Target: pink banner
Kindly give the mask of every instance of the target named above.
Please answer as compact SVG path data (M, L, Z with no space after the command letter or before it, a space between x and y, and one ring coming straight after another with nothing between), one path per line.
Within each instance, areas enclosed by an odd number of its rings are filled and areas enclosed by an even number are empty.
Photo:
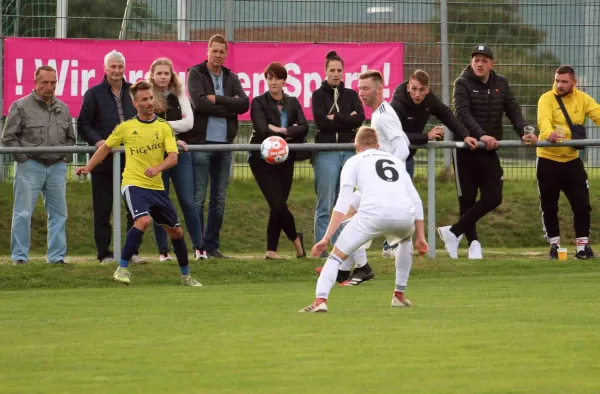
M184 81L189 67L206 60L206 42L168 42L146 41L101 40L6 38L4 58L4 102L3 113L7 114L10 105L13 101L30 93L34 86L34 70L41 65L50 65L57 70L58 78L56 95L69 105L72 116L78 116L83 95L88 88L99 83L104 76L103 63L104 55L114 49L123 53L126 59L126 79L131 82L143 79L152 61L160 57L168 57L173 61L175 69ZM403 79L403 43L321 44L299 43L238 43L230 45L226 66L238 74L243 88L251 99L267 90L262 72L270 61L280 61L288 71L286 90L288 94L298 97L308 119L312 119L311 102L311 93L322 84L324 77L324 55L330 50L335 50L344 60L345 84L356 90L359 72L369 69L379 69L384 77L384 96L389 100L394 89ZM244 120L249 119L249 112L240 117Z

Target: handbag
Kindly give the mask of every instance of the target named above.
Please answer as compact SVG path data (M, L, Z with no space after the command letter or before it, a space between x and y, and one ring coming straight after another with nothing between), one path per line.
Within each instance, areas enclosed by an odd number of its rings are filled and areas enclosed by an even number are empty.
M567 122L571 131L571 139L576 140L586 139L586 127L583 125L574 125L564 105L560 96L555 95L556 99ZM585 147L573 147L576 149L581 150L585 149Z

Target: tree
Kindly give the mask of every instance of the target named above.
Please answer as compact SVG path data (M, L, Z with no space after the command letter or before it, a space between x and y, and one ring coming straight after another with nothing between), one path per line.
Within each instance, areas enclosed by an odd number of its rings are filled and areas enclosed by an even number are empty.
M127 0L69 0L68 19L68 38L93 38L118 39L125 11Z

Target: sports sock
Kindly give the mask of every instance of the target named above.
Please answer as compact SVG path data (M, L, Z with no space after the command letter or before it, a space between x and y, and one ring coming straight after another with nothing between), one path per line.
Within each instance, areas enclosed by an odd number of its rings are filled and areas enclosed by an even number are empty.
M412 253L413 251L412 238L407 240L400 243L396 251L396 255L395 262L396 269L395 290L397 291L404 292L406 288L408 280L412 265L412 260L413 258Z
M140 230L133 226L127 233L124 245L122 249L121 258L119 265L125 268L127 267L138 246L141 242L144 232Z
M580 237L576 238L576 252L583 251L588 243L589 242L589 238L587 237Z
M549 238L549 241L551 245L557 244L555 245L560 245L560 236L556 237L553 237Z
M341 259L332 253L328 258L320 274L317 282L316 291L316 298L323 298L327 299L330 292L335 283L338 271L343 262Z
M357 251L353 253L355 268L361 268L365 266L368 262L366 250L364 249L358 249Z
M188 252L184 237L182 237L178 239L171 239L172 243L174 252L177 258L178 263L182 275L189 275L189 265Z

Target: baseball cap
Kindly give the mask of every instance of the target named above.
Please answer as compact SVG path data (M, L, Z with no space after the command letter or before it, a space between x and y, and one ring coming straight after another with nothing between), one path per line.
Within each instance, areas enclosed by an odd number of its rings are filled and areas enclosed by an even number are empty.
M478 45L473 48L471 55L472 57L477 54L482 54L487 56L493 59L493 53L490 47L489 47L485 45Z

